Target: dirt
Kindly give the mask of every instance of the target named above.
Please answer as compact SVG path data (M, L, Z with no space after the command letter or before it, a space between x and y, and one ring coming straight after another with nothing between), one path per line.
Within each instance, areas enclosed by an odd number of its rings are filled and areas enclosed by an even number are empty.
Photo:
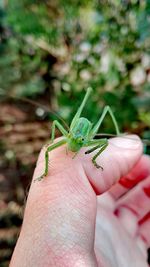
M50 133L50 123L46 120L41 120L35 116L35 108L31 108L31 106L26 104L20 105L9 102L0 104L0 115L1 113L0 122L0 267L6 267L9 265L10 259L16 243L19 234L22 221L24 208L30 185L32 175L39 152L44 143L48 141Z

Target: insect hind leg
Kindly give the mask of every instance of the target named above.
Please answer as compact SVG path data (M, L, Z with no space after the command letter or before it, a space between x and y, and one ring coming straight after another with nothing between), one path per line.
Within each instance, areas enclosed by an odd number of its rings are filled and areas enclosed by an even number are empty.
M118 124L114 115L110 107L111 106L106 106L103 111L101 116L99 120L96 124L91 131L90 136L93 137L95 136L104 119L107 113L109 113L115 128L116 134L119 135L120 133L119 129Z

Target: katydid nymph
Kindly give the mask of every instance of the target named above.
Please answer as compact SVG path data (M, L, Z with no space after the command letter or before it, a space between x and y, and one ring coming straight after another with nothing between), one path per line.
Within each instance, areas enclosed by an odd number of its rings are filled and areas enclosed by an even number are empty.
M82 147L90 147L85 153L85 154L89 154L92 152L96 151L95 155L92 158L92 162L96 168L101 168L99 169L103 170L103 167L98 164L96 160L99 155L105 150L108 145L108 141L107 138L105 138L98 140L94 139L107 113L109 113L112 119L115 129L117 135L121 134L120 133L117 122L113 113L110 107L108 106L105 107L97 123L93 126L92 124L87 118L81 117L81 114L86 103L92 91L92 87L89 87L80 106L77 111L70 125L70 128L68 132L59 122L60 121L54 120L52 125L51 140L51 144L46 145L45 160L45 166L44 173L39 177L34 180L40 180L47 176L48 174L49 153L53 150L65 144L67 145L67 149L75 153L74 155L76 155ZM55 128L57 127L64 137L59 141L55 143L53 143L55 138Z

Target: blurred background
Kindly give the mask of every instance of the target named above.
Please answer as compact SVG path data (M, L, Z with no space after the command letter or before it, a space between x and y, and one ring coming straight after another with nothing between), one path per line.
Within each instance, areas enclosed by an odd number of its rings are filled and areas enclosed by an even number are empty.
M16 242L22 220L24 206L37 156L43 144L49 140L51 123L53 119L57 119L61 117L69 124L83 97L88 86L93 87L93 94L84 111L84 115L94 122L98 119L105 105L110 105L117 119L121 132L137 133L141 138L150 139L150 0L144 0L58 0L0 0L0 267L8 266L12 252ZM104 122L100 132L115 133L112 123L108 115ZM150 149L147 145L147 154Z

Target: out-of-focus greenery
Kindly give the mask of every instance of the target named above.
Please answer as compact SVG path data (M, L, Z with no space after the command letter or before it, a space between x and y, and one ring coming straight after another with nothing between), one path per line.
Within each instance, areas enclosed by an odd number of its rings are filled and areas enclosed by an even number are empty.
M16 96L24 96L32 98L41 97L48 92L51 99L51 107L59 112L66 121L70 121L82 98L88 85L93 87L93 95L88 104L85 113L91 120L96 121L100 115L103 107L107 104L111 106L116 116L122 131L131 131L136 132L147 138L150 138L150 22L150 0L145 0L141 1L135 0L111 0L107 1L93 0L69 0L58 0L54 1L48 0L3 0L0 9L0 89L1 97L4 93ZM106 118L105 131L113 131L111 121Z

